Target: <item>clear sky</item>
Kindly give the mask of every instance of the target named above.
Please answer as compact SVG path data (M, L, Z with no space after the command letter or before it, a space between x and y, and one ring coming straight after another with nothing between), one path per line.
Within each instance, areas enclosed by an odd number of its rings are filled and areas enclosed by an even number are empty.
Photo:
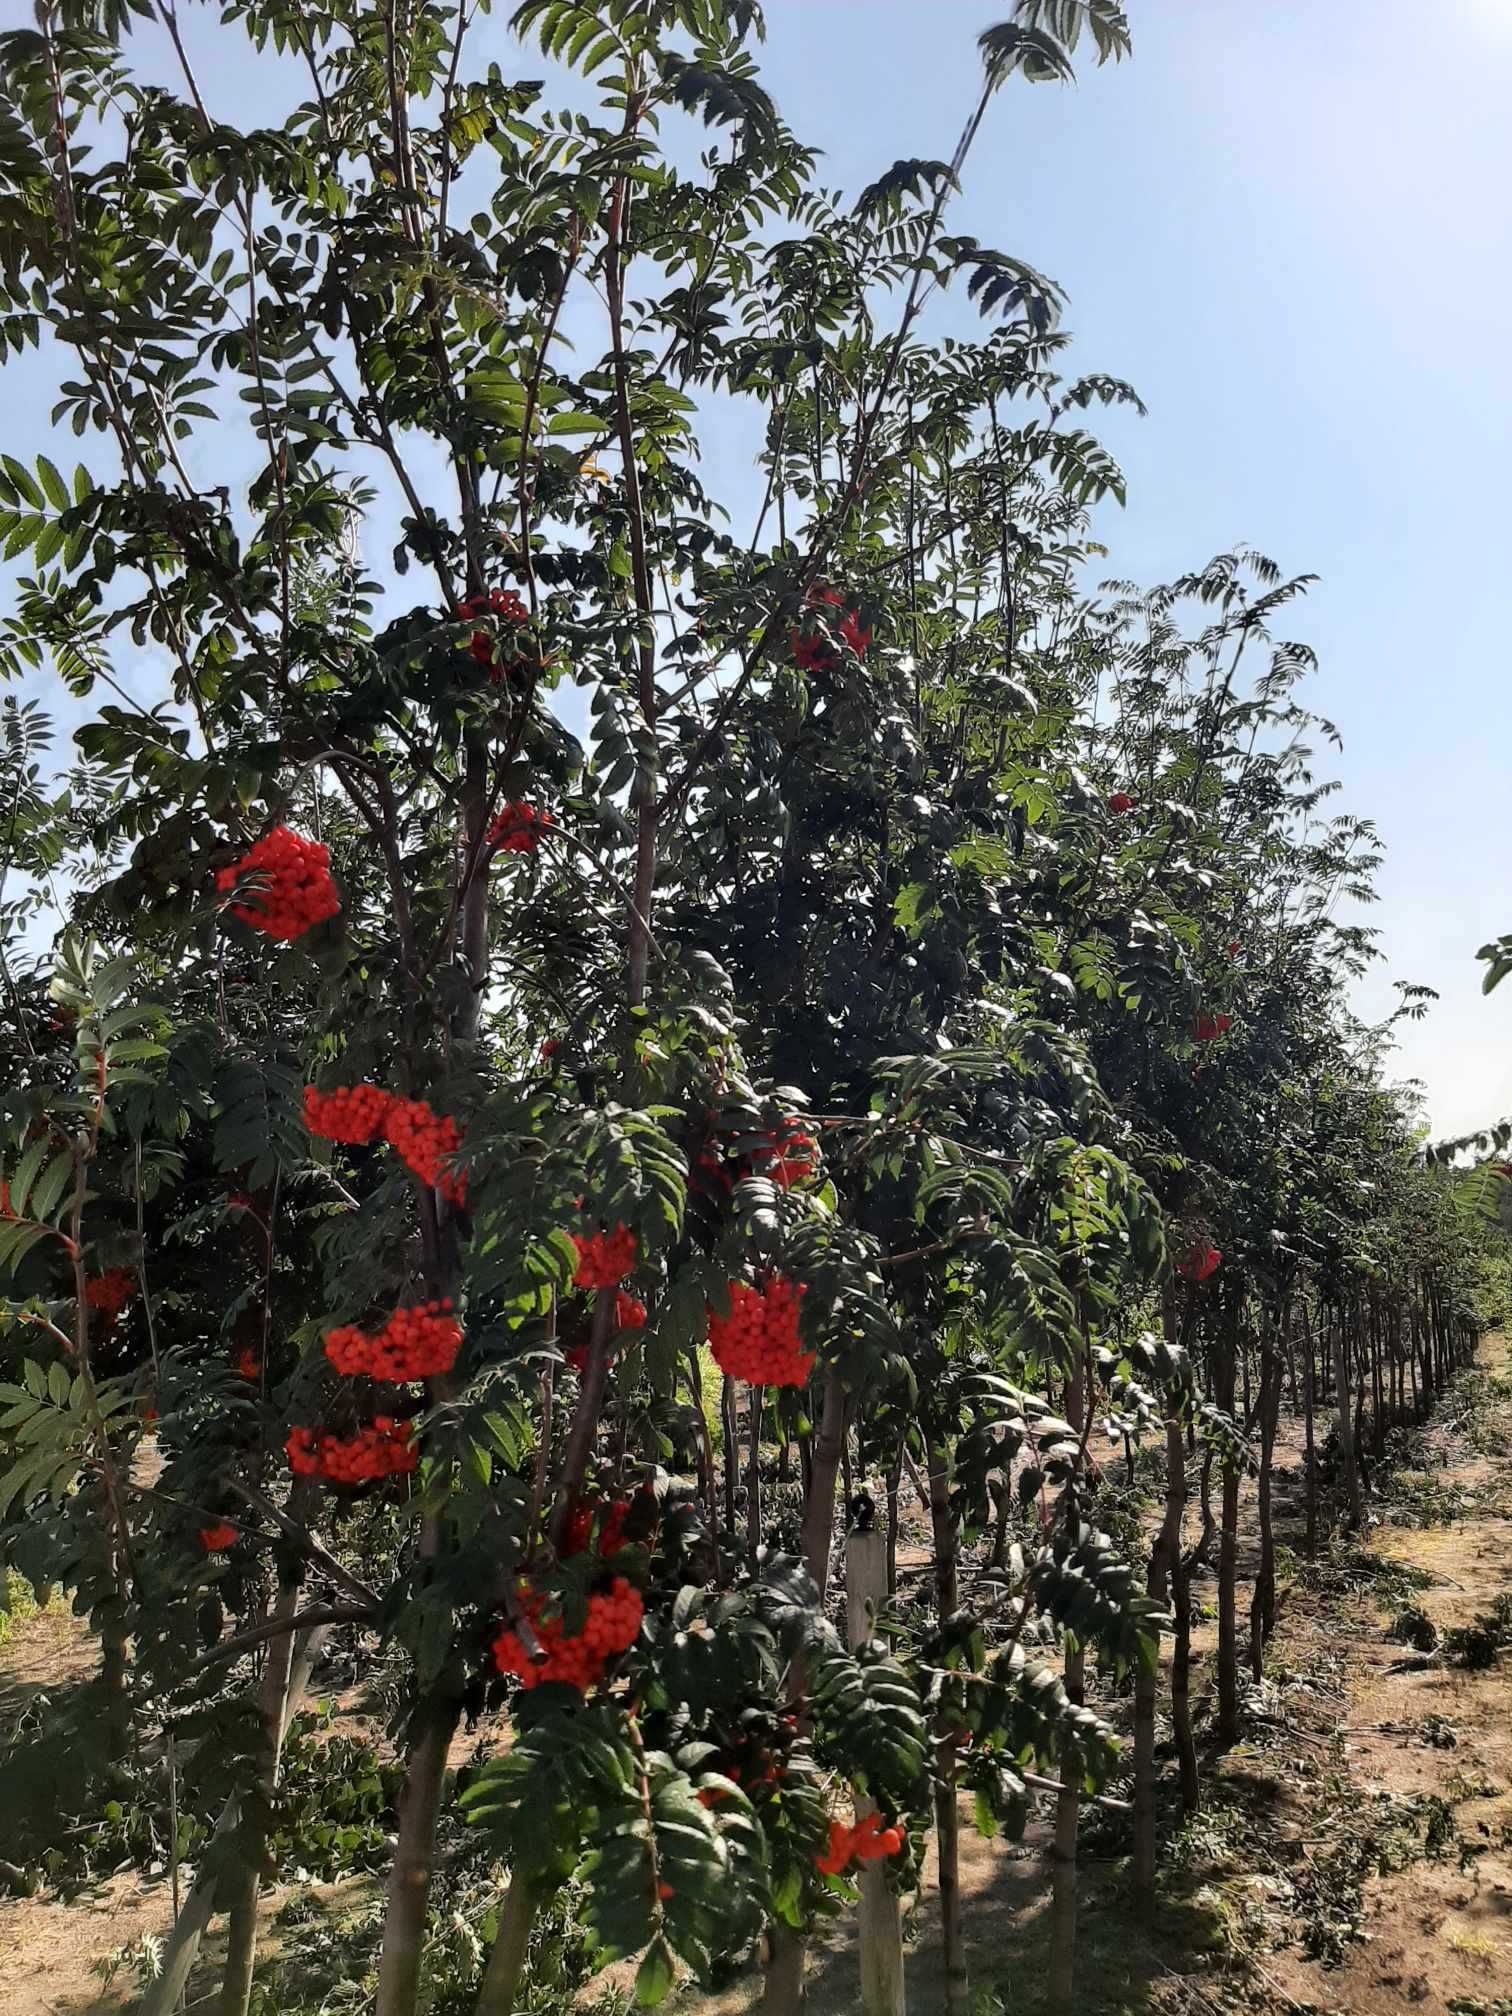
M1474 950L1512 926L1512 879L1501 869L1512 719L1502 587L1512 440L1512 0L1130 0L1134 60L1097 72L1083 51L1075 88L1009 84L988 113L949 227L1027 258L1066 287L1076 369L1105 369L1134 382L1150 414L1098 413L1093 424L1126 467L1130 504L1101 516L1110 574L1160 581L1240 539L1321 580L1282 628L1317 647L1323 667L1302 697L1340 727L1345 751L1319 750L1319 770L1345 782L1336 804L1375 819L1389 851L1374 914L1385 958L1358 998L1362 1014L1384 1013L1394 978L1431 984L1443 996L1426 1021L1401 1033L1399 1074L1424 1081L1434 1134L1457 1133L1512 1110L1512 987L1484 1002ZM797 134L826 148L825 182L854 192L900 155L949 156L979 74L975 35L1009 10L1000 0L768 0L763 76ZM264 93L240 32L215 30L210 9L184 9L211 109L244 122L275 116L287 86ZM28 459L50 444L23 367L8 369L4 446ZM513 45L504 5L473 46L514 74L540 75L540 58ZM736 489L736 471L716 470L717 488Z

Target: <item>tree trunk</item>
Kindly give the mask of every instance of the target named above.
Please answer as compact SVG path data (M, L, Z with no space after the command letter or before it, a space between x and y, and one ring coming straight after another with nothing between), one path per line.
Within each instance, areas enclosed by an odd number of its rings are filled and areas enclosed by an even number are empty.
M1052 1853L1053 1882L1046 2005L1052 2016L1070 2016L1073 2004L1077 1923L1077 1838L1083 1765L1074 1745L1068 1742L1060 1754L1061 1791L1058 1795ZM1066 1392L1065 1419L1080 1434L1089 1399L1084 1362L1079 1358ZM1081 1646L1068 1638L1064 1667L1064 1685L1071 1702L1081 1704L1084 1687L1084 1656Z
M1364 1514L1351 1399L1347 1324L1341 1310L1333 1328L1337 1428L1351 1530L1358 1530L1362 1526Z
M1250 1667L1256 1682L1262 1678L1264 1645L1275 1624L1275 1553L1272 1508L1272 1477L1274 1450L1283 1382L1283 1356L1274 1339L1268 1339L1264 1346L1260 1388L1261 1440L1257 1494L1257 1511L1260 1553L1251 1606Z
M199 1948L215 1910L222 1876L233 1848L231 1838L240 1820L240 1798L234 1793L223 1808L189 1894L167 1941L161 1975L140 2001L137 2016L171 2016L178 2006L198 1956ZM301 1700L327 1634L326 1627L318 1627L301 1635L293 1659L288 1685L284 1723L279 1739L281 1744L288 1722Z
M1236 1741L1238 1733L1238 1660L1236 1604L1237 1574L1237 1538L1240 1474L1237 1462L1225 1444L1222 1472L1221 1513L1219 1535L1217 1686L1219 1735L1224 1744ZM1235 1403L1235 1361L1239 1312L1236 1308L1225 1311L1215 1343L1215 1378L1218 1406L1232 1417Z
M897 1556L899 1533L899 1501L902 1465L902 1445L900 1441L896 1456L887 1473L886 1500L887 1533L886 1538L886 1560L887 1592L889 1599L897 1593Z
M818 1429L809 1452L807 1483L801 1545L805 1564L818 1589L821 1606L828 1587L836 1485L844 1443L846 1402L845 1391L837 1373L826 1375ZM798 2016L805 2003L804 1975L808 1937L779 1921L770 1927L770 1952L757 2016ZM800 1726L804 1718L802 1708L804 1680L801 1668L791 1675L792 1698L799 1704Z
M289 1629L269 1640L258 1700L259 1725L255 1786L243 1804L241 1822L232 1846L235 1859L231 1881L221 1894L229 1909L228 1939L217 2016L246 2016L250 2003L257 1950L259 1889L267 1843L269 1805L276 1788L287 1717L295 1651L295 1632ZM284 1572L271 1615L275 1619L292 1619L300 1601L301 1577Z
M1190 1706L1191 1630L1190 1562L1184 1553L1178 1555L1172 1570L1173 1641L1171 1683L1172 1723L1178 1758L1183 1816L1189 1818L1199 1810L1201 1794L1199 1766Z
M417 1710L418 1733L411 1750L400 1806L398 1838L387 1890L383 1940L374 2016L413 2016L419 1985L438 1816L444 1790L447 1754L460 1712L455 1698L431 1698Z
M1305 1552L1310 1561L1316 1557L1318 1496L1315 1433L1315 1361L1314 1338L1305 1300L1301 1312L1302 1346L1304 1357L1303 1391L1305 1447L1304 1471L1305 1513Z
M1069 2016L1073 2008L1077 1922L1077 1835L1079 1820L1079 1779L1083 1768L1073 1749L1064 1750L1059 1761L1062 1789L1058 1796L1052 1851L1053 1886L1051 1908L1051 1936L1046 1997L1046 2005L1053 2016ZM1084 1655L1079 1645L1067 1649L1064 1667L1064 1685L1071 1702L1081 1704L1084 1694Z
M906 2016L904 1954L899 1900L888 1884L884 1860L863 1863L856 1878L860 1892L859 1927L862 2016ZM847 1624L849 1642L854 1649L875 1635L875 1616L887 1603L885 1535L870 1528L852 1532L847 1542L846 1563ZM874 1801L857 1790L853 1796L857 1821L878 1810Z
M736 1544L737 1475L739 1464L739 1447L733 1381L726 1375L722 1376L721 1413L724 1465L724 1524L732 1546Z
M511 1879L475 2007L475 2016L515 2016L517 1992L528 1950L529 1935L537 1904L536 1891L518 1872Z
M760 1462L763 1388L753 1386L748 1389L750 1432L747 1495L747 1558L750 1571L754 1576L758 1563L758 1555L762 1540L762 1504Z
M1154 1759L1159 1653L1148 1668L1141 1662L1135 1673L1134 1716L1134 1836L1132 1871L1135 1894L1145 1904L1153 1899L1156 1864L1155 1771ZM1186 1498L1185 1453L1181 1421L1175 1415L1166 1422L1166 1483L1163 1519L1150 1551L1147 1587L1150 1597L1163 1606L1169 1602L1174 1567L1179 1563Z
M965 2016L970 1999L959 1869L959 1810L957 1800L957 1723L943 1703L936 1733L936 1786L937 1878L940 1896L942 1940L945 1966L945 2016ZM931 1440L928 1446L928 1479L938 1617L942 1625L958 1608L956 1535L950 1508L950 1458L944 1443Z

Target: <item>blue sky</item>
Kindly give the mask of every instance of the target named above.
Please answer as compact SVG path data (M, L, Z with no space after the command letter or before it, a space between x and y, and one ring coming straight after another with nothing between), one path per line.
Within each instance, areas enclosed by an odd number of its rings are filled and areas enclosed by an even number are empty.
M1401 1034L1398 1074L1423 1080L1435 1134L1455 1133L1512 1110L1509 997L1481 998L1475 947L1512 926L1512 881L1500 869L1511 719L1499 557L1507 537L1512 333L1512 0L1132 0L1133 62L1083 74L1075 88L1007 86L985 121L949 226L1029 259L1067 289L1075 365L1130 378L1151 409L1146 421L1114 410L1094 422L1129 476L1129 509L1101 515L1110 574L1159 581L1240 539L1321 580L1283 629L1317 647L1323 668L1302 696L1339 725L1345 751L1319 750L1319 771L1344 779L1337 805L1376 819L1389 852L1373 914L1386 958L1358 996L1363 1014L1385 1012L1393 978L1428 983L1443 996L1426 1021ZM949 156L979 74L975 35L1008 11L1003 0L768 0L763 76L795 131L826 149L825 182L854 191L900 155ZM201 83L213 111L244 122L277 116L287 81L252 65L239 32L215 30L210 10L184 9ZM49 447L41 372L10 367L4 446L27 459ZM503 12L478 30L476 51L520 75L540 75L540 60L512 44ZM738 470L710 469L719 490L740 495ZM933 326L976 326L963 302ZM145 26L133 40L144 59L155 35Z

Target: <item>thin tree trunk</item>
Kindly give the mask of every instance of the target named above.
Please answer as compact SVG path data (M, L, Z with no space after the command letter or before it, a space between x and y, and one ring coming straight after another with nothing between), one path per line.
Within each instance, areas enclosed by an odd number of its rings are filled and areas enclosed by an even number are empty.
M886 1499L887 1503L887 1527L886 1558L887 1592L890 1599L897 1592L897 1557L899 1533L899 1501L902 1466L902 1445L900 1441L897 1453L887 1473Z
M1263 1349L1260 1396L1261 1434L1257 1502L1260 1555L1251 1603L1250 1668L1257 1683L1262 1678L1264 1645L1275 1624L1275 1552L1272 1507L1272 1478L1274 1450L1283 1382L1283 1357L1274 1339L1267 1339Z
M169 1937L160 1975L142 1999L136 2016L173 2016L198 1957L199 1948L215 1910L220 1881L240 1814L240 1798L233 1793L223 1808L184 1905ZM299 1638L289 1677L284 1723L279 1733L280 1743L303 1695L328 1632L323 1625L306 1632Z
M1200 1773L1190 1706L1191 1628L1190 1562L1184 1552L1179 1553L1173 1565L1172 1580L1173 1639L1171 1682L1172 1721L1178 1759L1183 1816L1189 1818L1199 1810L1201 1795Z
M255 1786L249 1799L243 1803L241 1824L234 1841L236 1861L229 1896L228 1941L218 2008L220 2016L245 2016L250 2004L257 1950L259 1889L267 1843L269 1805L277 1784L295 1654L295 1632L289 1629L269 1640L258 1700L259 1728ZM275 1619L292 1619L300 1601L301 1577L284 1573L271 1615Z
M739 1463L739 1445L733 1381L725 1374L722 1379L721 1412L724 1465L724 1523L732 1545L736 1544L737 1475Z
M1052 1852L1052 1898L1046 2005L1052 2016L1069 2016L1073 2006L1077 1926L1077 1839L1083 1764L1073 1743L1066 1743L1059 1759L1061 1790L1058 1794ZM1079 1357L1066 1391L1065 1419L1080 1434L1089 1400L1085 1364ZM1079 1644L1068 1638L1064 1667L1064 1685L1070 1701L1080 1705L1084 1690L1084 1652Z
M858 1918L862 2016L906 2016L904 1953L899 1899L888 1883L885 1862L876 1860L861 1865L856 1879L860 1893ZM853 1649L875 1636L875 1617L886 1601L886 1544L883 1534L870 1527L850 1533L846 1553L847 1635ZM876 1803L857 1788L853 1796L857 1821L878 1810Z
M945 2016L966 2016L969 1991L959 1867L959 1812L957 1800L957 1725L943 1704L936 1735L936 1788L937 1878L940 1896L942 1940L945 1966ZM932 1439L928 1446L928 1477L937 1609L941 1625L959 1608L955 1528L950 1509L950 1461L945 1445Z
M1302 1347L1304 1355L1304 1376L1303 1383L1305 1450L1304 1467L1305 1521L1305 1552L1309 1560L1316 1558L1317 1534L1318 1485L1315 1434L1315 1353L1313 1332L1305 1300L1301 1312Z
M529 1935L537 1906L537 1892L518 1872L511 1879L475 2007L475 2016L515 2016L517 1992L528 1949Z
M1358 1530L1363 1523L1363 1505L1351 1400L1347 1325L1341 1310L1333 1328L1337 1427L1351 1529Z
M826 1375L817 1434L812 1438L802 1533L802 1557L823 1602L829 1579L836 1485L845 1437L846 1392L837 1374ZM770 1950L758 2016L797 2016L805 2004L804 1977L808 1937L777 1920L770 1928ZM802 1722L803 1676L800 1669L791 1676L792 1689Z
M460 1712L455 1697L434 1697L421 1705L416 1716L418 1733L411 1749L401 1802L398 1837L387 1890L383 1942L374 2016L412 2016L418 1993L439 1810L444 1790L447 1754Z
M1147 1668L1142 1661L1135 1673L1134 1722L1134 1841L1132 1863L1133 1886L1137 1897L1146 1902L1153 1898L1156 1866L1156 1834L1154 1754L1159 1655ZM1163 1520L1151 1547L1147 1586L1150 1597L1164 1607L1169 1601L1173 1569L1179 1560L1186 1499L1185 1454L1181 1421L1174 1415L1166 1422L1166 1481Z
M762 1503L760 1462L763 1388L753 1386L748 1389L750 1429L747 1500L747 1561L752 1574L756 1572L762 1537Z
M1234 1743L1238 1734L1238 1658L1236 1604L1237 1576L1237 1537L1240 1476L1238 1464L1225 1443L1222 1471L1221 1513L1219 1535L1217 1686L1219 1736L1224 1743ZM1230 1417L1234 1413L1236 1352L1239 1312L1236 1306L1224 1312L1215 1341L1215 1378L1218 1404Z

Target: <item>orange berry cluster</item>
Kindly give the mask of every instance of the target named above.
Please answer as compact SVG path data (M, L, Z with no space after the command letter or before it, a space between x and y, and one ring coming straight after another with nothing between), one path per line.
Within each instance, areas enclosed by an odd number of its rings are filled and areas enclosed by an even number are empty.
M544 1657L533 1658L514 1629L505 1627L493 1641L493 1655L498 1672L517 1676L527 1690L551 1681L569 1685L586 1694L600 1680L610 1659L630 1646L639 1634L644 1612L641 1595L624 1577L616 1577L607 1591L590 1594L586 1619L580 1633L568 1636L561 1615L543 1617L544 1598L522 1587L522 1604Z
M752 1173L768 1178L787 1191L812 1176L817 1165L817 1141L803 1126L799 1115L788 1115L766 1138L766 1144L753 1151L749 1159Z
M617 1286L634 1265L637 1257L638 1241L634 1232L619 1221L612 1231L572 1236L578 1255L578 1264L573 1278L575 1287L595 1290Z
M392 1094L372 1083L360 1083L324 1092L311 1084L304 1087L304 1117L306 1126L312 1134L342 1143L361 1144L373 1142L383 1130L394 1100Z
M775 1273L761 1289L741 1282L730 1282L731 1313L724 1319L709 1311L709 1344L716 1362L727 1375L755 1385L798 1386L807 1383L816 1355L802 1349L799 1339L799 1303L807 1288Z
M1227 1013L1220 1013L1215 1016L1204 1013L1197 1016L1194 1031L1197 1042L1211 1041L1228 1032L1232 1025L1232 1019Z
M355 1326L339 1326L326 1333L325 1354L338 1372L348 1376L364 1375L398 1384L451 1371L462 1342L462 1328L453 1315L451 1297L396 1309L379 1333L368 1333Z
M336 1483L354 1484L412 1472L418 1467L419 1451L412 1439L412 1424L386 1416L375 1416L373 1422L347 1438L305 1427L295 1427L288 1436L285 1447L291 1471L296 1475L323 1476Z
M428 1186L437 1188L448 1201L458 1204L465 1202L466 1178L446 1171L442 1164L460 1147L461 1133L454 1118L437 1114L425 1101L393 1098L384 1125L385 1137L409 1169Z
M504 852L528 853L537 850L543 832L554 824L551 814L525 801L513 801L505 804L487 828L485 839L488 845Z
M240 1375L248 1380L255 1381L262 1376L262 1358L255 1345L247 1344L239 1348L234 1361L235 1368Z
M200 1544L206 1553L224 1552L236 1544L241 1535L237 1526L225 1521L220 1521L199 1530Z
M217 871L216 887L223 892L233 890L245 874L256 874L261 885L248 902L231 904L232 914L251 927L284 942L292 940L340 911L339 893L329 871L329 851L322 843L311 841L281 825L262 837L239 861Z
M903 1831L895 1825L884 1826L878 1813L870 1813L852 1827L833 1819L830 1824L830 1844L828 1854L815 1857L815 1866L821 1873L838 1875L844 1871L852 1859L863 1862L881 1859L898 1852L904 1844Z
M810 606L828 605L844 611L837 627L841 638L858 657L864 656L872 639L872 630L863 623L858 613L846 608L845 598L837 589L816 585L807 598ZM795 628L789 634L795 662L801 670L812 672L832 669L837 664L837 655L827 637L819 631L807 633Z
M85 1301L87 1306L114 1319L134 1294L136 1285L134 1273L125 1267L110 1268L100 1275L85 1282Z
M509 624L521 625L529 621L529 611L517 591L496 589L469 597L459 604L459 614L465 620L476 621L488 614ZM477 629L471 635L468 648L475 660L481 664L493 666L495 647L492 632ZM495 666L493 676L497 679L499 670Z

